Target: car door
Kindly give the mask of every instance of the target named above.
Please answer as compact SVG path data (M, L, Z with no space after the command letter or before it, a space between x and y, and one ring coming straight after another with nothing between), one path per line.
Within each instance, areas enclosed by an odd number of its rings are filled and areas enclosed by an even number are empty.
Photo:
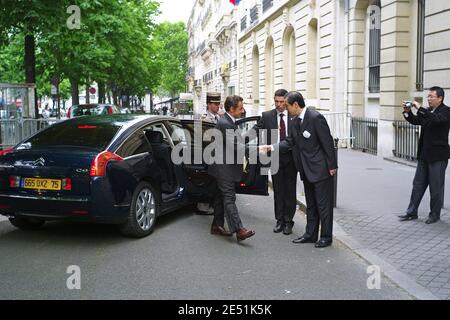
M256 163L247 157L243 167L243 177L240 183L236 187L236 193L242 194L259 195L268 196L268 175L261 174L261 170L262 166L259 159L259 155L256 151ZM252 148L256 148L259 144L259 139L258 132L253 129L260 119L260 116L255 116L242 119L236 121L236 124L239 128L240 132L245 139L245 142Z
M173 121L168 122L171 131L172 139L176 147L174 157L179 157L179 160L175 159L184 174L185 178L186 191L190 198L194 200L204 200L208 199L212 200L216 187L214 178L208 175L208 165L204 162L203 155L204 148L211 142L204 138L204 134L209 129L213 129L215 124L198 120L181 120L181 123Z

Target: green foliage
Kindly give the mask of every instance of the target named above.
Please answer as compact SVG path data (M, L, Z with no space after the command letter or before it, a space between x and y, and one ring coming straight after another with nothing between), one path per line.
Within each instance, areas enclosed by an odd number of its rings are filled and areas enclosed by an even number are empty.
M155 44L158 50L160 66L163 71L160 87L158 89L158 93L163 95L167 93L172 97L185 90L187 67L188 51L187 53L188 41L188 35L185 24L182 22L175 23L163 22L158 27L155 33Z
M70 94L70 79L81 86L94 82L106 84L106 89L112 91L114 95L132 95L143 96L146 90L165 92L173 96L184 90L187 65L187 44L188 38L184 23L164 23L156 25L154 20L159 11L159 2L154 0L0 0L0 82L25 82L24 47L24 35L33 35L35 40L36 82L39 96L50 95L52 77L58 75L61 80L60 91L62 97L67 98ZM80 7L81 20L80 29L70 29L66 24L71 13L67 13L67 8L71 5L76 5Z

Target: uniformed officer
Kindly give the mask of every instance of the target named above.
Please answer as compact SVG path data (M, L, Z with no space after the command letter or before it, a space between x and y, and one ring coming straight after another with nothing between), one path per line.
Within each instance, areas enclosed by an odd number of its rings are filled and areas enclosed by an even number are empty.
M217 123L217 122L220 117L219 110L220 112L221 95L220 93L212 92L208 92L206 97L207 107L207 111L206 113L202 115L201 119L215 123Z
M207 107L207 112L201 116L201 120L205 121L209 121L213 123L217 123L217 122L220 117L220 112L221 94L214 92L208 92L206 97ZM213 215L213 209L210 203L204 203L198 202L197 207L196 214L203 215Z

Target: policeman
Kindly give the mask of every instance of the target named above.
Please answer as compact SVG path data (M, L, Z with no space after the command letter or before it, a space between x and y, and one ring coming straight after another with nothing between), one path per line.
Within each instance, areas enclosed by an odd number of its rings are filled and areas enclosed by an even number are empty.
M220 112L221 94L214 92L208 92L206 97L207 105L207 112L201 116L201 120L216 123L220 117ZM213 215L213 209L210 203L206 203L198 202L197 207L196 214L203 215Z
M217 123L217 122L220 117L220 109L221 97L220 93L212 92L208 92L207 95L206 99L207 105L207 111L206 113L202 115L201 119L207 121L214 122L212 123Z

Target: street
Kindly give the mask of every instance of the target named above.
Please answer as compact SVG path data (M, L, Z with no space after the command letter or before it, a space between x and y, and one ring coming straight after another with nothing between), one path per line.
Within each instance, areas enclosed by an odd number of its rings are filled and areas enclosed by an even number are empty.
M367 289L368 264L335 239L332 247L317 250L313 244L294 245L291 241L304 232L304 217L298 213L295 218L294 233L288 236L273 233L273 197L238 196L238 205L244 225L255 230L257 235L238 244L235 237L224 237L209 235L209 228L213 217L194 215L191 207L160 218L152 235L139 240L135 240L122 237L113 226L58 222L48 223L41 231L27 232L17 230L6 221L0 221L0 299L202 299L260 299L275 300L310 299L412 299L409 295L386 278L382 276L380 289ZM73 265L79 266L81 274L81 290L69 290L65 284L72 273L67 273L67 268Z

